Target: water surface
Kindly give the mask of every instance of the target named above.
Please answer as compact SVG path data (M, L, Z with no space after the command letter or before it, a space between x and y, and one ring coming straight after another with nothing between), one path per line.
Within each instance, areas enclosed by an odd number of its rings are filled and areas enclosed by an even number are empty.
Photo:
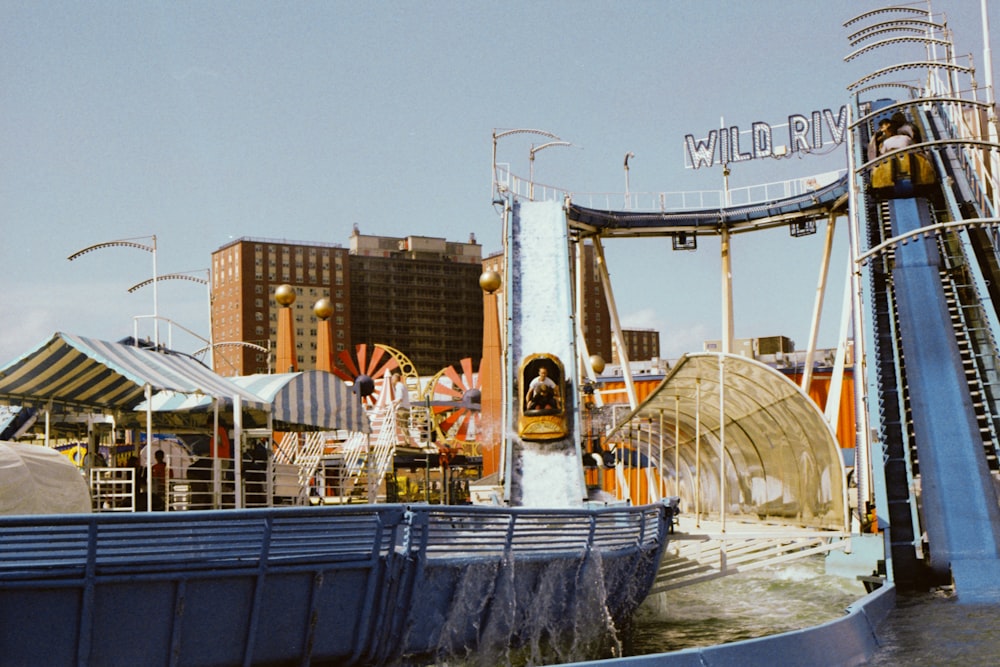
M855 580L825 573L823 556L811 558L734 575L652 596L642 606L636 616L635 629L628 651L630 655L651 654L739 641L813 626L842 617L848 606L865 595L864 585Z

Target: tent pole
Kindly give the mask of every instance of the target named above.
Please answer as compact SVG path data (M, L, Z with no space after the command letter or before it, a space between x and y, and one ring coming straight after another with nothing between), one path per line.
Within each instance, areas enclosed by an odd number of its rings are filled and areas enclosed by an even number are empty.
M243 508L242 453L242 409L241 398L237 393L233 398L233 414L234 432L232 452L234 459L234 493L235 507L239 509Z
M725 371L724 366L725 354L720 354L719 359L719 453L720 458L719 467L720 479L719 483L721 532L725 533L726 529L726 479L725 460L726 452L725 429Z
M147 452L146 469L146 497L147 511L151 513L153 509L152 500L153 483L152 472L153 448L152 417L152 389L151 385L147 383L144 387L146 406L146 448Z
M213 458L212 466L213 492L213 509L219 509L222 507L221 498L221 472L222 462L219 449L220 448L219 403L218 397L213 397L213 432L211 441L211 448L210 452Z

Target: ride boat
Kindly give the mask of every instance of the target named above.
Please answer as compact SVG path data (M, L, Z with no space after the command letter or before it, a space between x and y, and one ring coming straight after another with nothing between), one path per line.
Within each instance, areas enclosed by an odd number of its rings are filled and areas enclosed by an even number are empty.
M0 621L5 629L0 645L6 664L112 665L336 664L340 665L427 664L474 655L495 655L547 645L548 654L564 661L574 657L614 654L619 633L655 578L669 515L662 507L548 510L467 506L348 505L244 510L0 517ZM54 637L51 624L58 623L62 630Z

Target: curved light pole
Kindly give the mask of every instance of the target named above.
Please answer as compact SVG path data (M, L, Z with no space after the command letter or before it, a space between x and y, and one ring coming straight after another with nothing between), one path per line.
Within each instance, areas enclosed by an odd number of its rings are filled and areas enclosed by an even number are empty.
M130 287L127 292L132 293L151 284L155 286L157 282L165 280L185 280L205 285L208 287L208 301L209 333L208 343L209 359L209 365L214 371L214 353L213 349L214 331L212 320L212 311L211 272L210 268L201 270L186 272L178 272L161 275L153 279L148 279ZM207 275L204 278L194 274L203 272Z
M112 247L127 247L139 249L151 253L153 257L153 277L151 281L153 285L154 329L154 344L159 350L158 301L156 284L158 280L157 271L156 246L156 235L114 240L89 246L70 255L67 260L72 261L83 255L96 250ZM151 245L136 242L143 239L151 239Z
M543 130L533 129L518 128L499 131L499 133L495 128L492 135L492 156L493 188L492 196L496 198L498 182L497 175L497 149L498 139L515 134L533 134L547 137L558 141L559 137L549 132Z
M529 151L529 200L533 202L534 186L534 178L533 178L535 154L543 149L554 146L571 146L572 143L560 140L556 140L542 144L536 147L533 143Z
M630 209L630 192L629 169L629 159L635 157L635 153L630 151L625 154L624 159L625 183L625 206L626 210Z
M271 351L269 347L265 347L260 345L243 341L219 341L194 351L191 356L196 356L204 352L209 351L211 355L215 347L246 347L267 354L268 374L271 374L273 370L271 360ZM230 362L230 366L235 367Z

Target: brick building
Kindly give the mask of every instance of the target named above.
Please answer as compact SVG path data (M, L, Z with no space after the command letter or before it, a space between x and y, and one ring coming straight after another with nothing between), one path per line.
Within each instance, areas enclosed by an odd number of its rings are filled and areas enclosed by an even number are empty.
M331 299L334 352L354 349L355 345L381 343L400 350L413 362L420 374L431 374L466 357L480 358L482 338L482 293L478 283L482 259L481 248L472 237L467 244L428 237L387 237L362 235L355 226L347 249L338 244L294 242L243 237L218 248L212 255L212 322L215 344L216 371L226 376L288 370L271 368L277 332L277 307L273 296L278 285L289 284L295 289L296 300L292 307L297 359L300 371L315 368L317 320L312 307L323 297Z
M325 297L330 299L335 311L331 318L336 349L346 349L350 342L350 271L348 250L340 245L316 243L298 243L281 240L242 237L221 247L212 254L212 329L215 342L215 370L223 375L240 375L288 370L271 368L277 329L277 305L274 300L275 289L281 284L291 284L296 290L296 300L293 306L293 321L299 367L305 369L314 368L317 321L312 311L315 302Z
M482 258L481 247L472 236L467 243L451 242L441 238L410 236L401 238L363 235L355 228L350 239L351 299L351 342L382 343L402 351L422 375L430 375L467 357L478 363L482 353L483 299L479 281Z
M622 338L627 350L629 361L647 361L660 358L660 348L659 331L652 329L622 329ZM621 359L616 345L612 362L620 365Z

